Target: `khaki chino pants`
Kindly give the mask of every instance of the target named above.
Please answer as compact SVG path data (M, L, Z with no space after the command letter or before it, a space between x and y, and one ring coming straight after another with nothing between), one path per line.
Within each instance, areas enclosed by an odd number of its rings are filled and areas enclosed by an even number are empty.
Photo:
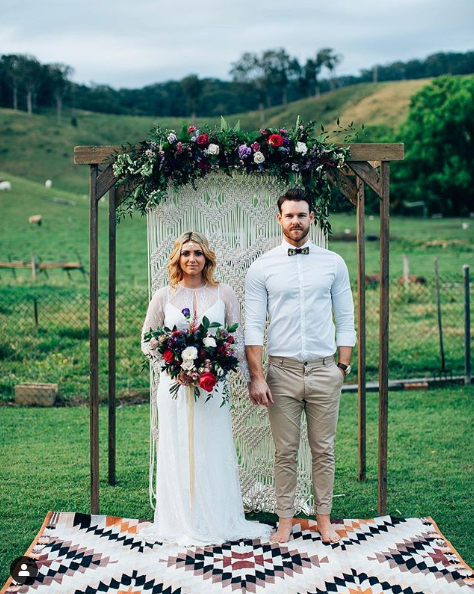
M301 413L306 410L308 440L312 456L312 474L316 514L327 514L331 513L335 465L334 447L340 397L344 376L336 364L333 356L303 363L290 358L269 356L267 382L275 403L269 405L269 416L272 434L275 444L275 473L277 512L280 518L289 518L295 515L294 501L297 483L297 457L300 441Z

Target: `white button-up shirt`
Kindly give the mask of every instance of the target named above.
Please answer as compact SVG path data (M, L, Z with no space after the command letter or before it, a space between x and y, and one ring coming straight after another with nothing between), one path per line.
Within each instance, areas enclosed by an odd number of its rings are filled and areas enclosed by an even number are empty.
M245 288L245 304L246 312L245 345L263 345L264 330L267 310L269 317L267 355L289 357L300 361L313 360L334 354L338 346L355 346L356 334L354 328L354 308L347 266L342 258L337 254L307 241L302 247L309 247L309 254L288 255L288 249L295 247L284 240L282 244L266 253L253 262L246 275Z

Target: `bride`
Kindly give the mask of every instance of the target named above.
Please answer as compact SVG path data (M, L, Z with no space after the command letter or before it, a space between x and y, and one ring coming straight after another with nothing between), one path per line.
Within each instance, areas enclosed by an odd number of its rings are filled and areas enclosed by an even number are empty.
M170 393L170 387L174 380L161 370L160 361L152 357L152 363L159 376L157 397L159 431L156 482L156 503L153 523L145 525L139 533L147 541L169 542L185 546L201 546L242 539L268 539L272 530L270 526L245 520L241 496L237 460L233 439L229 401L222 407L224 386L220 381L215 387L211 398L206 402L209 394L200 389L201 395L193 405L193 463L189 458L187 387L181 385L175 399ZM205 236L196 232L186 232L177 238L169 257L168 272L170 285L160 289L155 293L149 305L142 332L142 349L145 354L154 356L149 343L143 340L144 333L159 326L186 328L187 322L182 310L189 309L191 318L199 324L204 315L212 322L218 322L225 326L240 323L235 336L234 354L238 357L240 369L246 379L249 377L240 322L240 308L236 295L230 286L216 281L213 276L216 265L216 258Z

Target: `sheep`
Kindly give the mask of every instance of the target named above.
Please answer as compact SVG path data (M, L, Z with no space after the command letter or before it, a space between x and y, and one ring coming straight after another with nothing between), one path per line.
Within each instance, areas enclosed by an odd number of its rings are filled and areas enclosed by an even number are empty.
M4 191L6 190L10 191L12 186L10 181L0 181L0 191Z
M427 280L424 276L409 275L408 278L408 283L423 284L421 285L427 284ZM400 276L398 279L398 284L403 285L407 282L405 276Z
M49 179L45 181L45 187L49 189L50 188L52 187L52 180Z
M31 224L36 224L39 226L41 226L42 222L42 215L33 215L28 218L28 222Z

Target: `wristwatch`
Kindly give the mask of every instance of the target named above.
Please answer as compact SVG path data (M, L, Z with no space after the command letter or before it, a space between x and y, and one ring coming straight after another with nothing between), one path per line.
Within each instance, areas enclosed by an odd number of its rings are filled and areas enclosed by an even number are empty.
M351 364L347 365L340 362L338 362L337 365L344 373L345 376L349 375L349 374L351 371Z

